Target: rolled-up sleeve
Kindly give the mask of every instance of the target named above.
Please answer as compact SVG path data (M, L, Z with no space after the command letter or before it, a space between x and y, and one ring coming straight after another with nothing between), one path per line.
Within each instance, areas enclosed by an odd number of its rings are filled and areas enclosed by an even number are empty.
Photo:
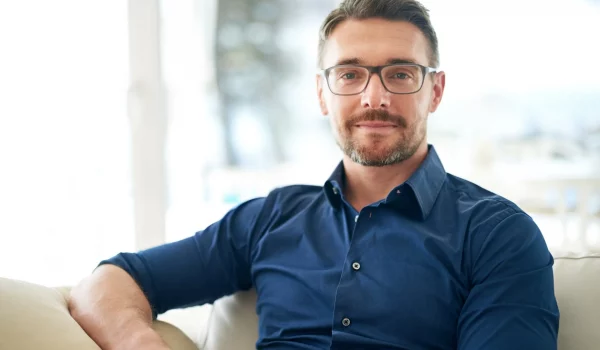
M559 312L554 292L553 267L553 258L538 227L529 216L521 212L509 215L498 223L481 241L472 265L471 289L460 316L458 327L458 350L501 350L510 349L514 350L557 349L557 338L559 323Z
M244 203L231 210L219 221L188 238L134 253L122 253L103 261L98 265L109 264L119 266L130 274L144 292L149 301L155 316L171 309L210 303L223 296L242 290L250 289L252 285L250 266L250 257L253 241L260 232L257 223L264 205L264 198L258 198Z

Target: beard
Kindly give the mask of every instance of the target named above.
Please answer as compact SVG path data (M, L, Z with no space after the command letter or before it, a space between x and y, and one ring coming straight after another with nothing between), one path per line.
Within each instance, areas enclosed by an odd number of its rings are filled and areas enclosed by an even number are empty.
M350 116L342 125L338 125L338 134L337 143L341 150L355 163L365 166L381 167L394 164L400 163L413 156L425 138L425 123L417 123L409 125L404 117L397 115L391 115L387 111L370 109L363 113ZM384 136L376 134L368 135L370 139L366 142L362 141L357 137L352 135L358 122L375 121L390 122L396 124L401 129L402 135L395 143L390 146L386 145L388 142Z

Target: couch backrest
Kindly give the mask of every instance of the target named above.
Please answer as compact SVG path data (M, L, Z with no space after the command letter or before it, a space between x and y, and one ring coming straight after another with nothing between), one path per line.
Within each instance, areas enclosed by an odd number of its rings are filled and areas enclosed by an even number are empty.
M243 292L217 300L214 304L203 347L199 350L216 350L225 349L248 350L256 350L255 346L258 336L258 318L255 311L256 305L256 293L253 291ZM199 345L203 345L201 341Z
M559 336L559 350L587 350L600 348L600 254L588 252L579 254L554 252L555 260L555 290L561 314ZM246 350L253 350L257 339L257 317L255 311L256 296L254 291L241 293L218 300L214 304L205 340L199 342L204 344L203 350L233 349Z
M561 315L559 330L559 350L587 350L600 348L600 253L577 254L571 253L555 253L555 291Z

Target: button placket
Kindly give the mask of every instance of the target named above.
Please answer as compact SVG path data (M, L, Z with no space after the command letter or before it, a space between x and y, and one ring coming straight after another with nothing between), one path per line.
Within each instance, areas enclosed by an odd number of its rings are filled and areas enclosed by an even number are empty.
M342 281L339 283L345 282L347 290L343 291L338 289L337 293L344 293L336 296L336 304L333 310L337 317L336 317L344 328L350 327L351 323L351 319L344 315L344 311L348 311L352 304L353 297L349 294L353 283L352 281L357 276L353 276L352 272L358 273L361 269L361 263L357 260L353 260L352 257L357 258L361 255L361 251L365 248L360 243L357 247L356 234L363 229L368 229L369 224L365 221L367 216L370 220L373 216L372 209L358 213L354 218L355 224L350 249L346 257L345 270L342 274ZM355 230L359 228L358 221L362 216L363 222L360 226L363 228L360 230ZM359 241L364 239L364 237L359 237ZM347 270L348 266L350 262L350 270ZM364 223L366 226L362 227Z

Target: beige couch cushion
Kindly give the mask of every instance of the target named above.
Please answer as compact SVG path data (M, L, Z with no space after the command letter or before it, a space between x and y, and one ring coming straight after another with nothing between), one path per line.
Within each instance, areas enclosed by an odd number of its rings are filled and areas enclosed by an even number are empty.
M233 295L217 300L214 304L208 325L205 341L199 343L201 350L221 350L225 349L248 350L255 350L258 336L258 318L256 314L256 294L254 290L246 292L240 292Z
M99 348L70 316L67 307L66 297L67 289L54 289L24 282L0 278L0 349L39 350L99 350ZM197 348L189 338L178 329L168 323L157 321L154 326L173 350L197 350Z
M555 290L561 315L559 329L559 350L581 350L600 349L600 254L593 254L555 253Z

